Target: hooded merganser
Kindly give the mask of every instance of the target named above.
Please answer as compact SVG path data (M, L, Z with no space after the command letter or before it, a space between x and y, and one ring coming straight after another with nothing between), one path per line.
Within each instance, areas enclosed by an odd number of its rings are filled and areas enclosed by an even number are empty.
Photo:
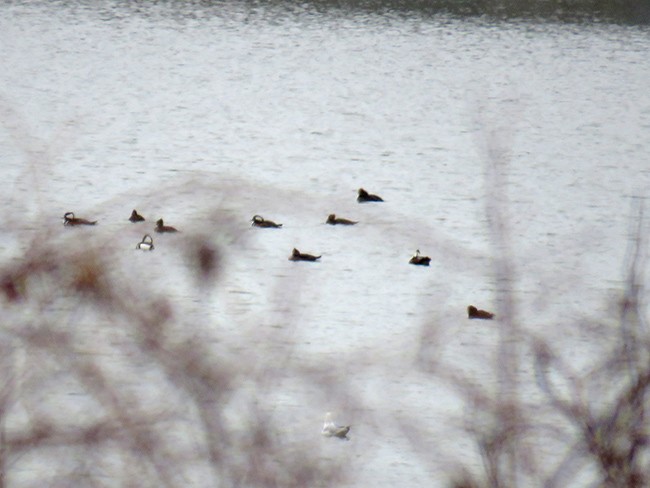
M345 225L354 225L358 223L357 221L353 221L343 218L337 218L335 214L330 214L327 219L326 223L333 225L338 225L336 224Z
M145 218L142 216L134 209L129 219L128 220L132 222L132 223L145 221Z
M321 256L316 256L309 254L301 253L298 249L294 248L291 255L289 259L293 261L315 261L321 258Z
M154 249L153 241L152 237L148 234L145 234L141 242L136 245L136 249L144 250L146 251L150 251Z
M263 217L259 215L255 215L251 220L253 226L265 228L278 228L282 227L282 224L278 224L272 221L264 219Z
M431 259L430 257L421 255L419 249L418 249L414 255L413 255L409 261L410 264L418 265L429 266Z
M494 318L494 314L490 312L484 310L478 309L474 306L471 305L467 307L468 314L468 318L473 319L485 319L489 320Z
M89 225L95 225L98 221L90 221L86 219L80 218L76 218L73 212L66 212L63 217L65 226Z
M377 196L379 195L369 194L365 189L361 188L358 191L358 195L357 200L359 203L372 202L382 202L384 201L381 197Z
M165 226L162 218L161 218L156 222L156 226L155 231L161 233L170 233L177 232L179 231L175 228L171 226Z

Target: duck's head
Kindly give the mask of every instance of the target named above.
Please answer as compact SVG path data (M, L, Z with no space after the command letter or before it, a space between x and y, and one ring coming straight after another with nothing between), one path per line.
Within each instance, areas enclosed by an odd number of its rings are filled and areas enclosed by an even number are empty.
M364 196L368 196L368 192L364 189L363 188L359 188L358 193L358 195L364 197Z
M300 253L298 249L294 248L293 247L292 256L296 257L301 255L300 254Z
M75 216L73 212L66 212L63 218L66 220L71 220L75 218Z
M330 214L327 219L327 222L334 222L336 218L336 215L334 214Z
M264 221L265 220L262 216L255 214L257 215L254 215L251 221L255 223L259 223Z
M156 221L157 228L158 227L163 227L164 223L162 218L161 218Z
M473 315L477 313L478 311L478 310L475 306L471 305L467 307L467 310L469 315Z

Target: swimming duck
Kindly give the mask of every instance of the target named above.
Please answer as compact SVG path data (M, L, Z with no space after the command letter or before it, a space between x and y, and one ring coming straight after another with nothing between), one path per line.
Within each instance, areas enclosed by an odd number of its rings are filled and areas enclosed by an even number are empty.
M145 234L141 242L136 245L136 249L138 249L146 251L150 251L154 249L153 241L152 237L148 234Z
M326 223L333 225L341 224L342 225L354 225L358 223L357 221L353 221L343 218L337 218L335 214L330 214L327 219Z
M430 257L421 255L419 249L418 249L414 255L413 255L409 261L410 264L416 265L429 266L431 259Z
M289 260L296 261L315 261L321 258L321 256L316 256L308 254L301 253L300 251L295 248L294 248L290 257Z
M350 426L340 426L335 424L332 419L332 415L330 412L326 412L324 424L321 432L323 436L330 437L336 437L342 439L349 440L347 435L350 430Z
M264 219L263 217L259 215L255 215L251 220L253 226L255 226L265 228L278 228L282 227L282 224L278 224L272 221Z
M177 232L179 231L175 228L171 226L165 226L162 218L161 218L156 222L156 226L155 231L161 233L168 233Z
M142 216L134 209L129 219L128 220L132 222L132 223L145 221L145 218Z
M66 212L63 217L65 226L89 225L95 225L98 221L90 221L86 219L80 218L76 218L73 212Z
M473 319L485 319L489 320L494 318L494 314L490 312L484 310L478 309L475 306L471 305L467 307L468 314L468 318Z
M361 188L358 191L358 195L357 200L359 203L372 202L383 202L383 199L377 195L371 194L368 193L365 189Z

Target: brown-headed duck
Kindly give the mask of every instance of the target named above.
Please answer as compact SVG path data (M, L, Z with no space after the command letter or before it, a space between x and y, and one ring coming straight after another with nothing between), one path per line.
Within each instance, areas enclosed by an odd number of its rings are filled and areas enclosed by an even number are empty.
M357 221L354 221L343 218L336 217L336 215L334 214L330 214L327 219L326 223L328 224L335 225L354 225L358 223Z
M142 215L138 214L137 210L133 209L133 210L129 219L128 220L133 223L145 221L145 219Z
M298 249L294 248L290 257L289 260L296 261L315 261L321 258L321 256L316 256L309 254L301 253Z
M494 318L494 314L490 312L484 310L478 309L475 306L471 305L467 307L468 314L468 318L473 319L485 319L489 320Z
M372 202L382 202L384 201L380 196L368 193L365 189L361 188L358 191L358 195L357 200L359 203Z
M163 219L161 218L156 222L156 226L155 231L161 233L171 233L178 232L178 230L172 226L168 226L164 225Z

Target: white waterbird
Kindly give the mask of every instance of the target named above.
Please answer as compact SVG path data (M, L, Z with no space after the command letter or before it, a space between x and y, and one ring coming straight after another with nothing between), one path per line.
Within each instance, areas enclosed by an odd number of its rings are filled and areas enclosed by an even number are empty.
M336 425L332 419L332 415L331 412L326 412L325 419L322 431L322 435L328 437L336 437L341 439L350 440L347 436L351 426L344 426Z

